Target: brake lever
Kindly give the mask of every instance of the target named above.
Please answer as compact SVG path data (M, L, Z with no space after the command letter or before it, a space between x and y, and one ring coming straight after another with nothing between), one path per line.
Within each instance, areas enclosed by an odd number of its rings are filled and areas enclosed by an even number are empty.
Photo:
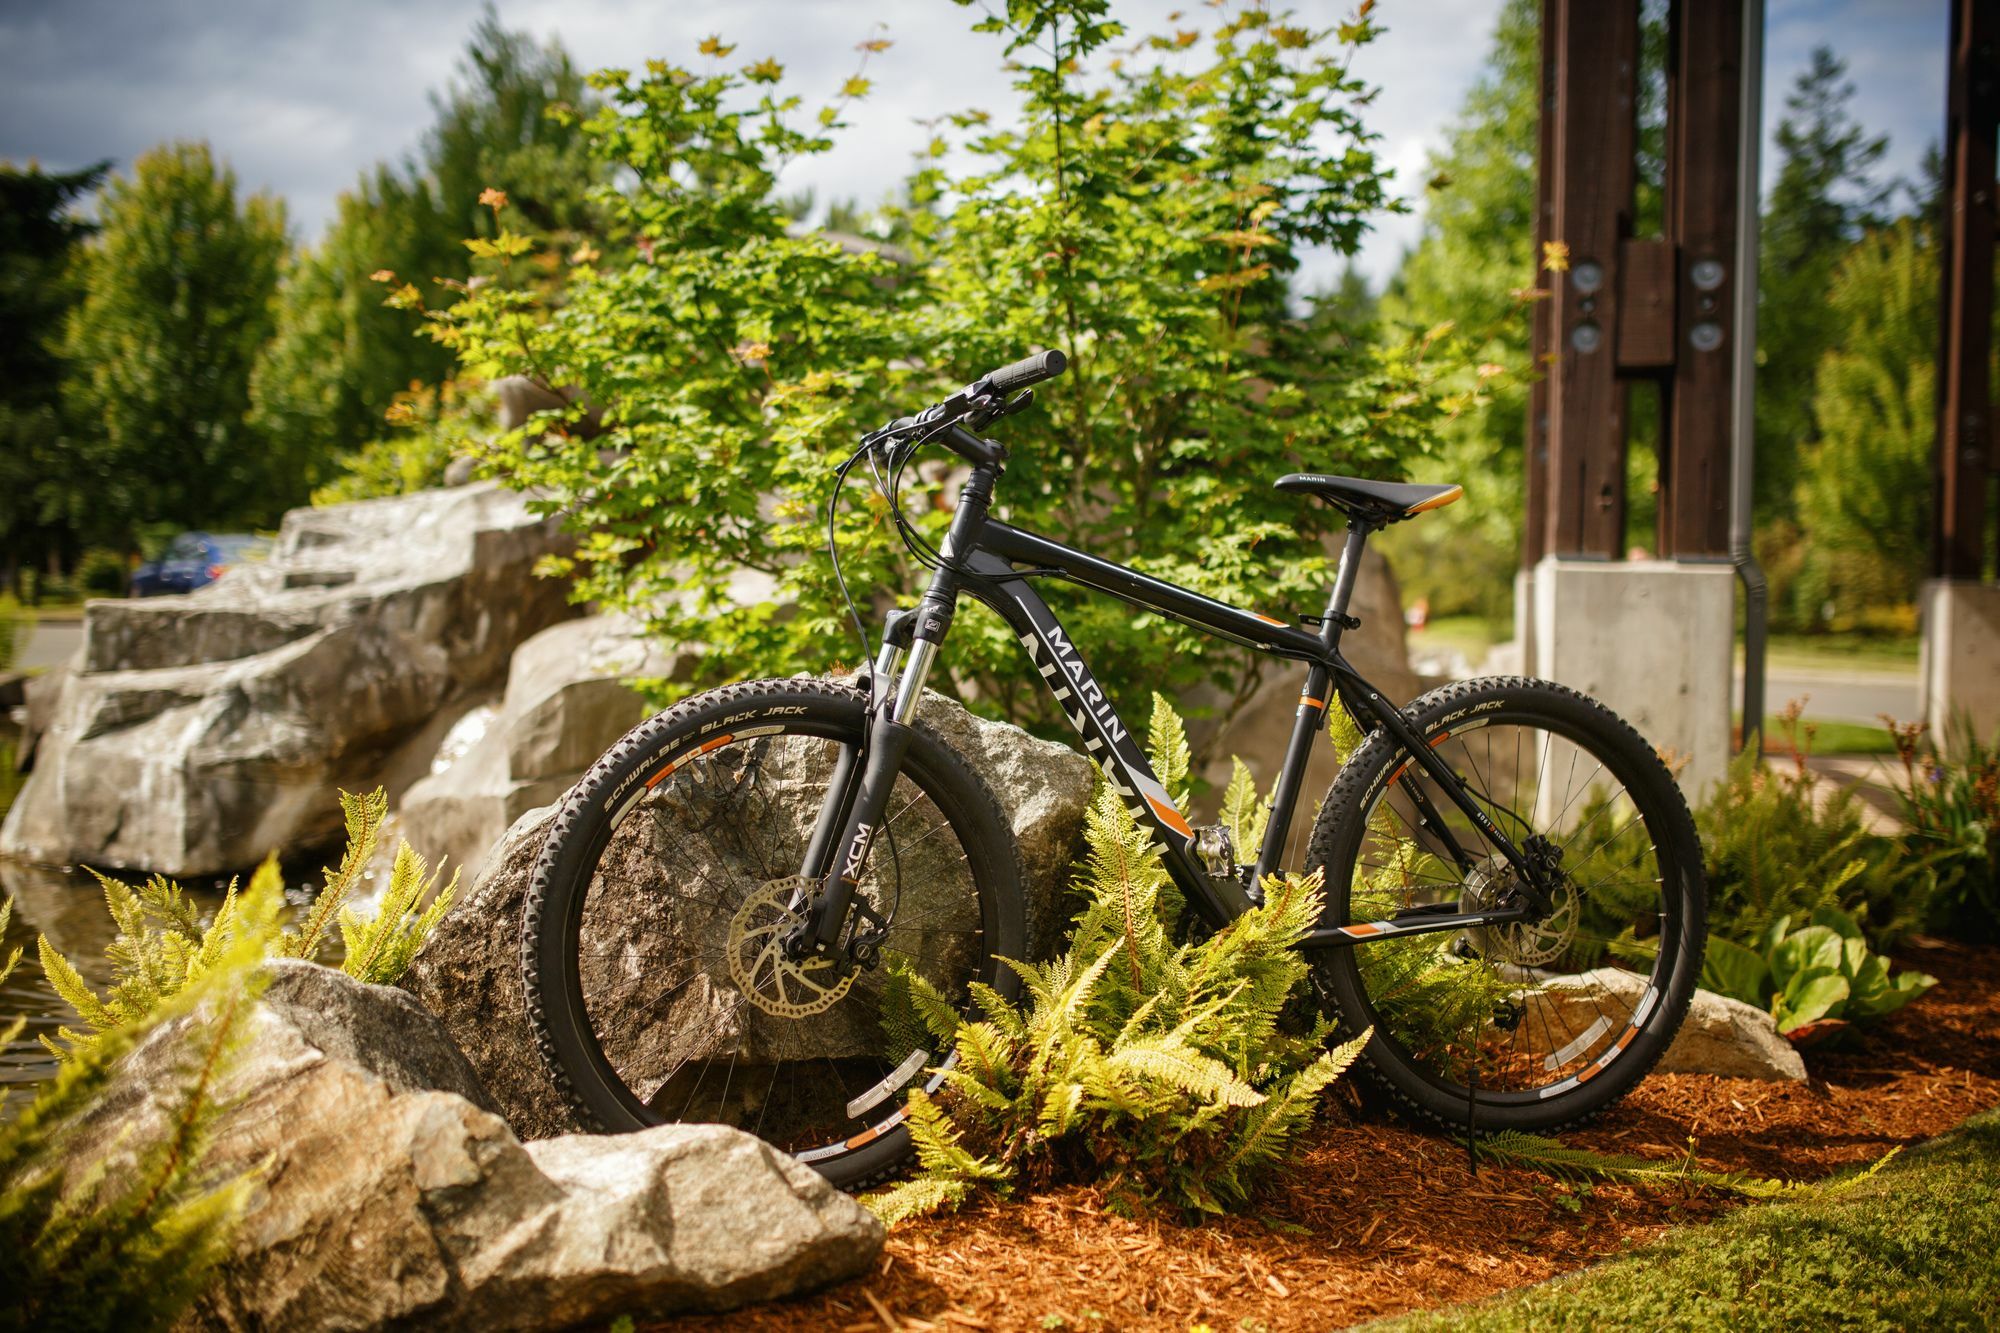
M1034 394L1033 389L1026 389L1012 399L1002 402L990 396L982 400L965 419L968 428L975 431L982 429L996 421L1015 414L1032 405Z

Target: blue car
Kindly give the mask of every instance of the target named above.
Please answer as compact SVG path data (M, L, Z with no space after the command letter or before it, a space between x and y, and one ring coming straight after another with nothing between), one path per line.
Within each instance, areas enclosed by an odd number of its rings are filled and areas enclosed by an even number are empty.
M175 537L160 558L140 566L132 578L131 595L139 597L190 592L215 580L228 568L244 561L262 558L269 546L266 540L252 535L188 532Z

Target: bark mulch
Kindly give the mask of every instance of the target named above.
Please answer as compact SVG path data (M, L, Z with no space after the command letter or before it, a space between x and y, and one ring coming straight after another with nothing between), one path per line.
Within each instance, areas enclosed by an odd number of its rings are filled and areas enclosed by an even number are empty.
M1190 1227L1165 1218L1125 1219L1106 1213L1097 1190L1071 1187L904 1224L893 1231L874 1273L802 1300L656 1325L655 1330L1070 1330L1325 1329L1415 1309L1458 1303L1547 1278L1643 1243L1671 1225L1709 1218L1743 1203L1732 1195L1604 1184L1570 1187L1537 1172L1483 1164L1472 1174L1462 1145L1335 1110L1266 1188L1260 1213ZM1935 974L1941 983L1916 1003L1839 1049L1808 1050L1809 1084L1787 1085L1696 1075L1654 1075L1595 1124L1564 1141L1605 1151L1678 1159L1692 1140L1703 1164L1789 1180L1810 1180L1932 1136L2000 1101L2000 951L1921 941L1897 960Z

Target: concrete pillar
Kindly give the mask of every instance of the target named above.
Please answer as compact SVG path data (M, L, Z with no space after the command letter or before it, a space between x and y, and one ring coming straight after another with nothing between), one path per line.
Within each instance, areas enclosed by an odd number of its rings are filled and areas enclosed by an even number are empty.
M1533 574L1535 652L1530 673L1569 686L1606 704L1672 761L1685 760L1678 779L1691 804L1724 776L1732 751L1731 710L1734 625L1734 575L1727 563L1613 562L1544 557Z
M1534 593L1535 581L1532 567L1517 570L1514 580L1514 646L1519 673L1527 675L1536 675L1537 656L1535 631L1536 625L1536 614Z
M1991 739L2000 729L2000 585L1957 580L1936 580L1926 583L1921 594L1920 713L1929 725L1932 737L1942 743L1953 734L1952 723L1962 716L1970 721L1982 739Z

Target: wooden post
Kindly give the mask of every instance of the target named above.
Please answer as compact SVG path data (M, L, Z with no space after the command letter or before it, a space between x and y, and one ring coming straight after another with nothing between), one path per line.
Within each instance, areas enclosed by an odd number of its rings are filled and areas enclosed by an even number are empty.
M1735 274L1736 147L1738 139L1742 29L1742 0L1678 0L1673 8L1669 45L1666 186L1666 229L1677 255L1673 369L1663 441L1659 532L1663 556L1722 556L1728 551L1734 282L1756 276Z
M2000 467L1991 420L1990 358L1995 230L1996 122L2000 122L2000 77L1996 77L1996 33L2000 25L1992 0L1953 0L1948 91L1938 419L1934 455L1933 574L1939 578L1977 580L1983 571L1982 533L1990 468Z
M1543 246L1553 238L1555 127L1560 110L1556 95L1561 7L1559 0L1543 0L1540 34L1538 137L1533 265L1527 282L1548 295L1536 301L1531 312L1532 373L1524 432L1524 515L1521 558L1523 568L1531 569L1547 551L1547 485L1554 314L1552 276L1542 270Z
M1639 16L1638 0L1545 0L1545 21L1555 20L1555 115L1543 172L1554 176L1549 239L1567 245L1569 269L1553 278L1549 419L1549 458L1545 476L1545 553L1613 558L1622 554L1624 530L1624 389L1617 383L1615 338L1618 326L1619 245L1630 234L1635 170L1635 114Z

